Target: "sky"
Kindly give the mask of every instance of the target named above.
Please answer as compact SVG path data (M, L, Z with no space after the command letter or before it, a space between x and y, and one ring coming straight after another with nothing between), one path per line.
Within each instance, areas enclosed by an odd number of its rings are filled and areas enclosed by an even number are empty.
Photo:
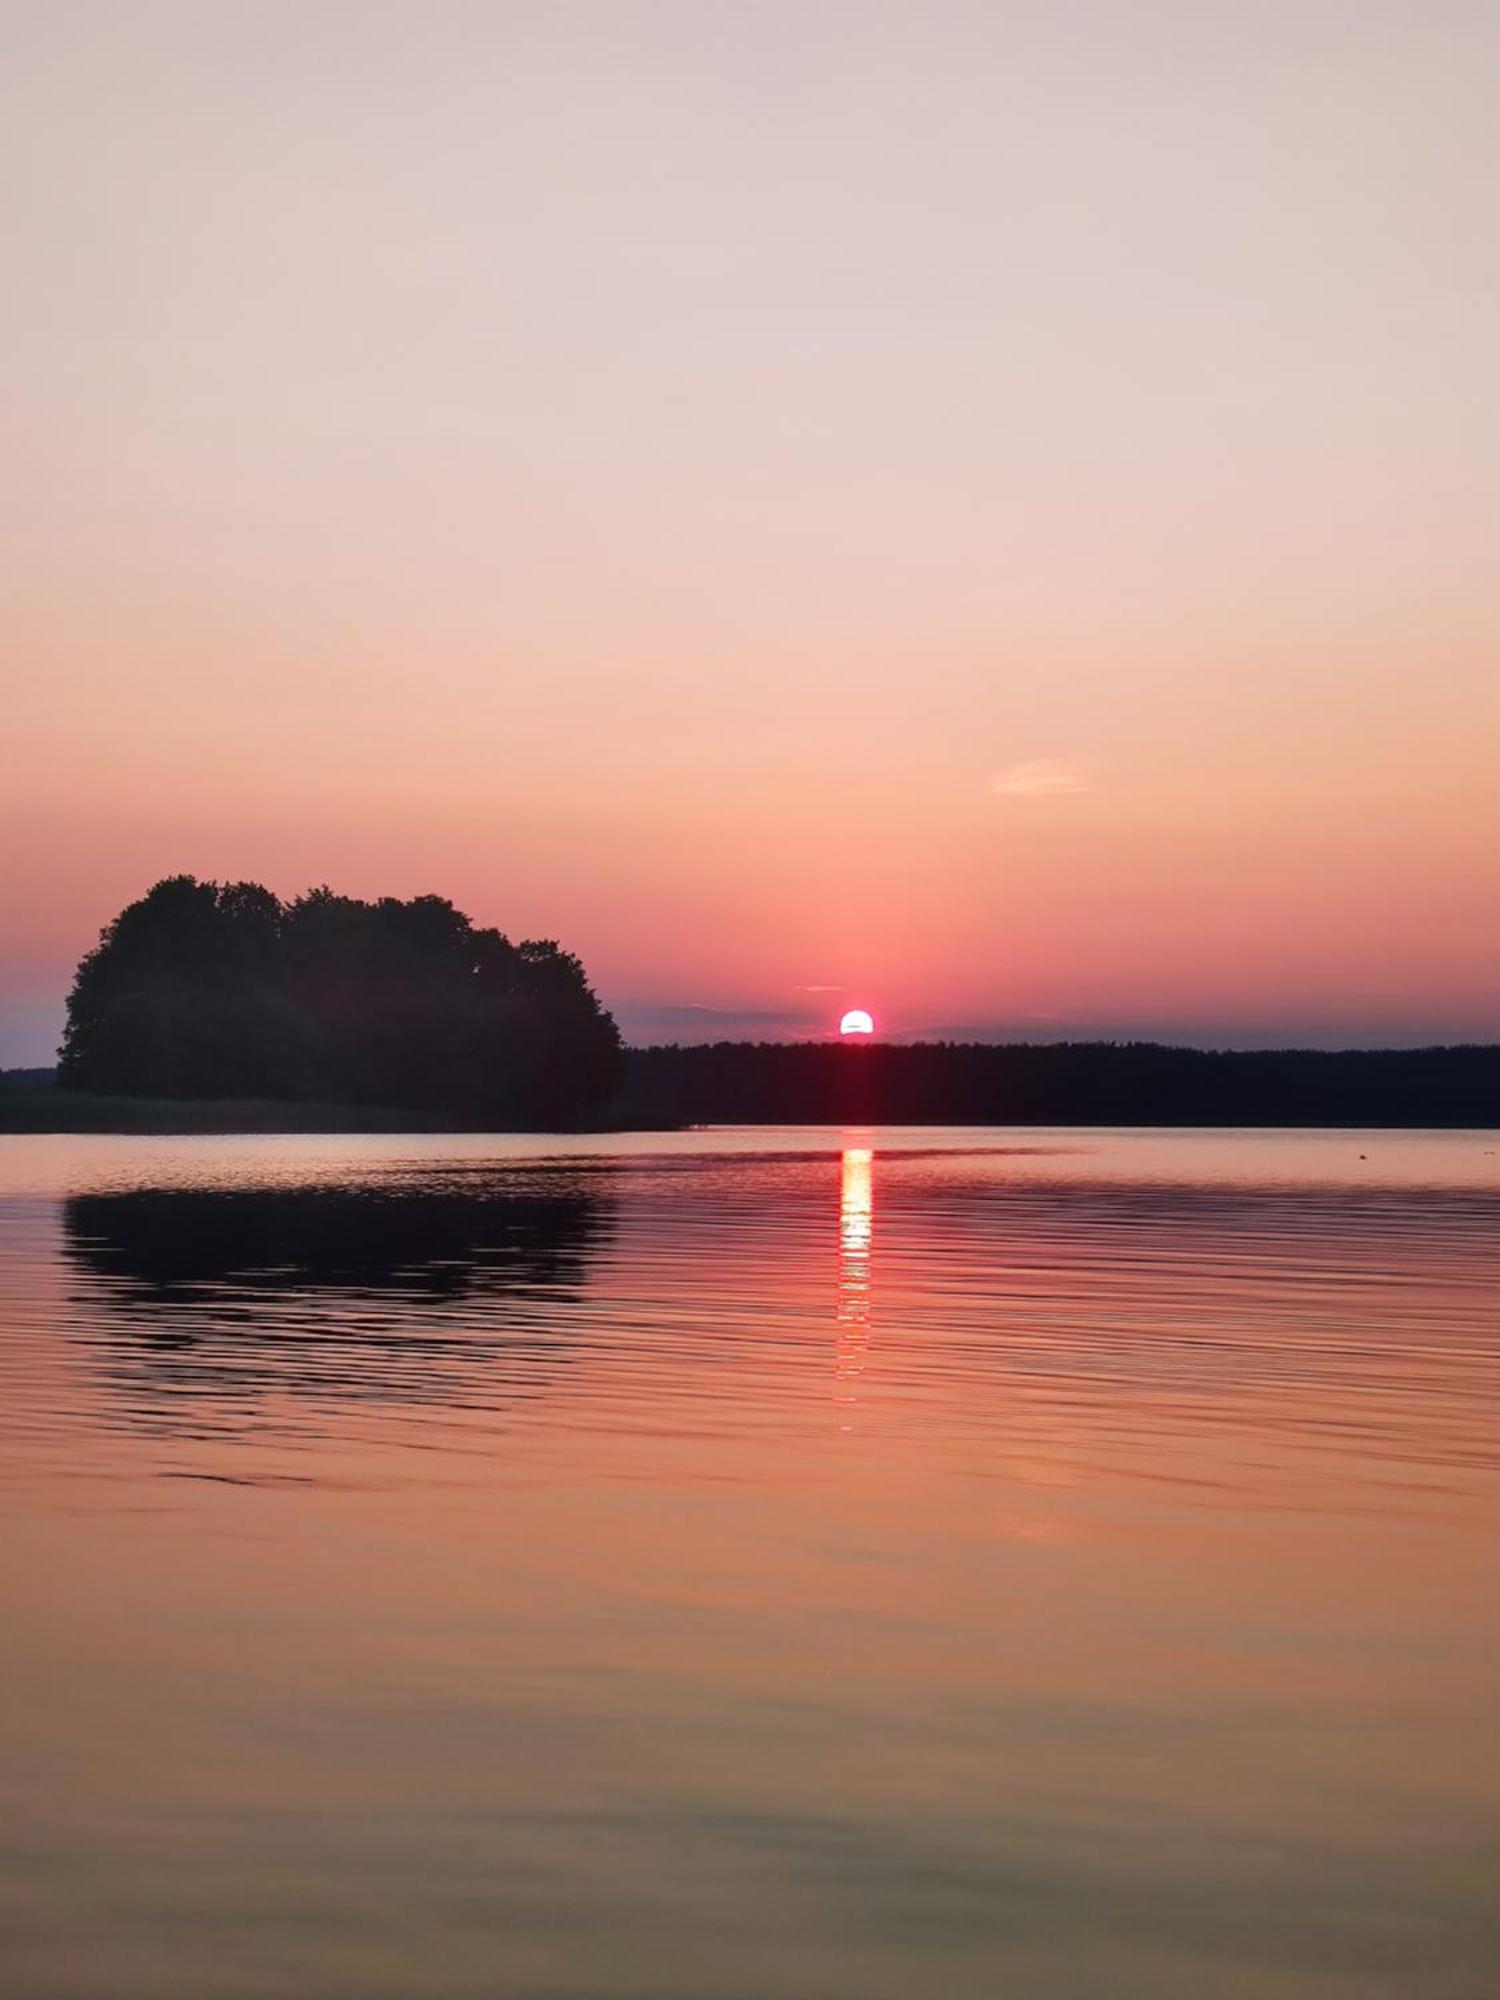
M1078 0L825 4L818 0L193 4L0 4L0 169L5 185L0 581L5 639L0 737L0 1064L49 1061L73 964L114 912L165 873L453 899L479 922L569 945L632 1040L823 1034L846 1006L869 1006L882 1032L1040 1039L1120 1033L1229 1045L1500 1039L1500 200L1500 13L1486 0Z

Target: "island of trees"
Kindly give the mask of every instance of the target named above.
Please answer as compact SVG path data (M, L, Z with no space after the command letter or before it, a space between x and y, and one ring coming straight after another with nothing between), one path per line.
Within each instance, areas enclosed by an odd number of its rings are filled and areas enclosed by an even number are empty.
M496 929L479 927L440 895L362 901L319 887L287 903L256 882L216 883L181 875L163 880L115 917L80 964L70 997L57 1081L63 1089L144 1099L300 1101L416 1110L450 1122L512 1128L577 1126L598 1119L617 1091L622 1047L615 1021L600 1005L577 958L552 941L511 942Z

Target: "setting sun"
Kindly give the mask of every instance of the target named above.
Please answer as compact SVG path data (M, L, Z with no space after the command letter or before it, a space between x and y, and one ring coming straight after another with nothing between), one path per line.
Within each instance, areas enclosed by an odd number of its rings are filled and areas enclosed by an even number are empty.
M874 1032L874 1022L870 1013L862 1009L852 1009L842 1016L839 1026L839 1031L842 1036L861 1035L868 1035Z

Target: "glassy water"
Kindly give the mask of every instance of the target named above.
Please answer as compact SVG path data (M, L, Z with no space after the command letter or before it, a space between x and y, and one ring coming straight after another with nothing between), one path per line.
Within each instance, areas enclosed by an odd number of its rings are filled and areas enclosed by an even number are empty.
M1487 2000L1496 1987L1495 1402L1500 1326L1500 1139L1497 1135L733 1131L595 1139L0 1139L0 1484L5 1614L0 1721L0 1988L21 2000L982 2000Z

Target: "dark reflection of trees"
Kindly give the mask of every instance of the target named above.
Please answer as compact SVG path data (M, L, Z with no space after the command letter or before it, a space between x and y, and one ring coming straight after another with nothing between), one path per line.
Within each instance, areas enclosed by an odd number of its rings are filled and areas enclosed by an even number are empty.
M193 1423L213 1425L209 1398L241 1405L273 1396L355 1403L487 1403L533 1392L567 1360L569 1311L581 1295L592 1258L609 1232L613 1208L604 1169L505 1176L464 1175L336 1187L143 1190L74 1196L64 1208L65 1242L82 1280L74 1329L139 1416L174 1429L191 1398Z

